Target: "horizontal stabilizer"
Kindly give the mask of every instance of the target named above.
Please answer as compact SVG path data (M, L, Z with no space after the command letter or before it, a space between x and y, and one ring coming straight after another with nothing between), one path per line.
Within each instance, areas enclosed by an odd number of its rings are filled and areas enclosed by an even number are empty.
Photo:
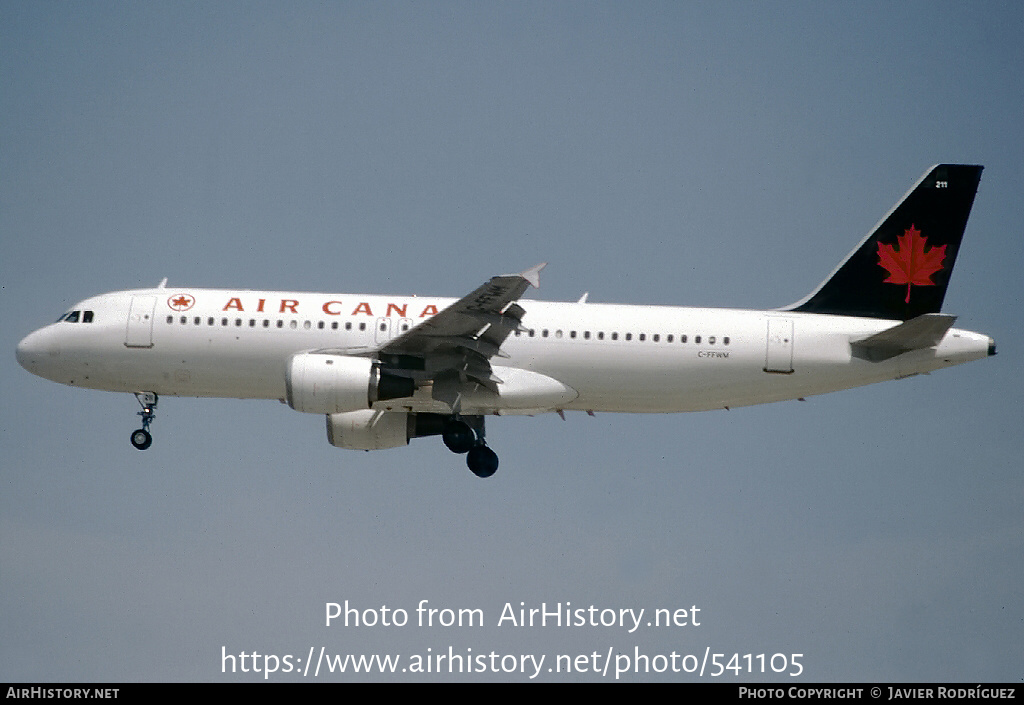
M934 313L924 314L864 339L851 343L854 356L874 362L886 360L908 351L933 347L939 343L956 320L956 316Z

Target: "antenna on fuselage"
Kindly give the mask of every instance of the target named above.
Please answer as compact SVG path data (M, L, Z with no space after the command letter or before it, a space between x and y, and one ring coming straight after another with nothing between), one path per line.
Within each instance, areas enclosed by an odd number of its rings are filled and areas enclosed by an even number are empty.
M168 279L169 278L165 277L159 283L157 288L160 289L164 289L166 286Z

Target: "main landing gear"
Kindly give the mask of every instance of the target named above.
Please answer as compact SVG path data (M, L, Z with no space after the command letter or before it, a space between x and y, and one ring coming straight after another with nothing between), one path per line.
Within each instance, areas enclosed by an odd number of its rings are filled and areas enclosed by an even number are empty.
M142 417L142 428L133 431L130 437L130 441L135 448L139 450L146 450L152 445L152 436L149 430L149 427L155 417L155 409L157 405L158 397L156 393L148 392L143 392L134 394L143 409L137 414Z
M479 418L478 428L473 427L460 417L453 417L445 422L442 434L442 439L447 448L457 454L467 454L467 464L470 470L478 477L485 478L492 476L498 468L498 458L495 452L488 447L484 439L483 424L483 419Z

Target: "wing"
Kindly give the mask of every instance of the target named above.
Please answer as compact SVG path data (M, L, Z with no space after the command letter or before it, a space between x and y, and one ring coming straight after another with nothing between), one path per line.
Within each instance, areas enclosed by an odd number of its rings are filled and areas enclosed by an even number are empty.
M467 383L477 383L496 393L501 380L494 375L490 363L492 357L508 357L501 350L501 345L512 332L518 329L525 311L516 302L530 286L539 287L539 272L547 263L541 263L521 273L496 276L469 294L403 334L380 347L377 354L390 373L416 378L433 380L432 398L448 403L454 411L458 411L458 400Z

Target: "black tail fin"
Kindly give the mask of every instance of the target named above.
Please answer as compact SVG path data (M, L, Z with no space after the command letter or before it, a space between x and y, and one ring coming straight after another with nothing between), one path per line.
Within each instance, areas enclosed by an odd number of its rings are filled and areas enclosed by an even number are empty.
M935 166L925 174L893 209L817 289L804 299L786 308L793 311L904 320L940 310L980 179L983 166L943 164Z

